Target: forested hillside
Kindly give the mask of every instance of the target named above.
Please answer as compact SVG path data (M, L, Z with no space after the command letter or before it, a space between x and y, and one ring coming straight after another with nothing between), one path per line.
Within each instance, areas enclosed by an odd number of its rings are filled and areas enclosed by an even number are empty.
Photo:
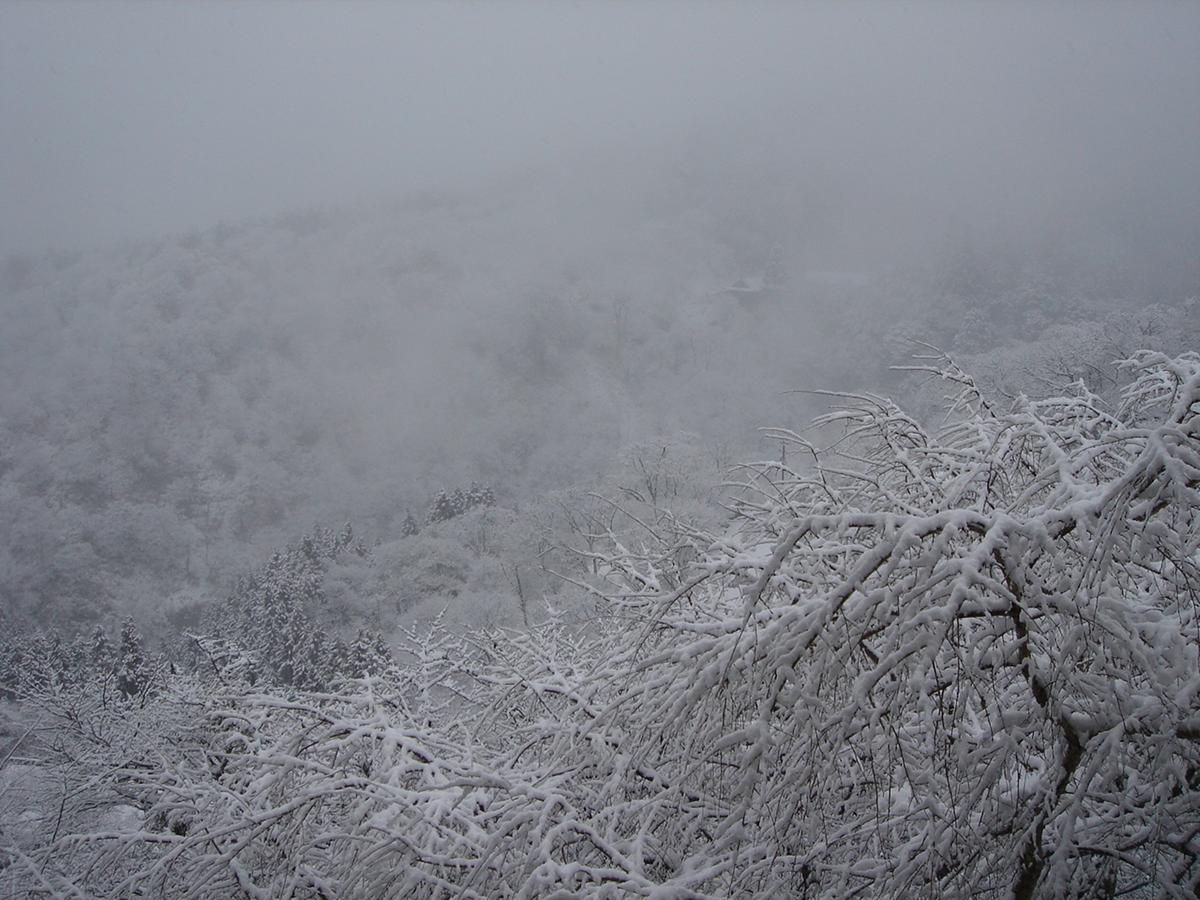
M1176 900L1200 896L1200 4L1156 0L1132 4L879 2L477 2L55 0L0 8L0 900L567 900L853 900Z
M676 448L634 458L641 478L619 487L618 498L559 498L564 519L543 521L541 564L565 585L551 606L523 604L520 628L462 628L438 616L386 636L367 626L345 641L326 628L332 583L364 585L385 574L396 588L421 564L449 576L426 536L462 541L462 554L511 572L520 599L520 563L488 542L509 529L484 488L438 499L421 530L373 552L394 562L413 544L410 565L371 574L373 553L348 529L312 533L240 581L234 594L159 652L147 652L131 619L120 634L8 641L3 676L14 710L4 768L8 883L33 895L159 896L650 895L911 895L1048 896L1143 893L1183 897L1200 886L1197 552L1200 502L1200 357L1143 350L1116 366L1117 406L1075 381L1057 396L1000 403L946 356L929 354L914 367L945 390L943 425L932 429L881 396L847 393L805 434L783 429L768 433L796 458L750 465L721 508L698 512L688 470L662 464ZM444 581L423 586L449 603L461 586Z
M7 263L0 337L0 479L4 615L17 626L53 618L70 631L135 615L155 634L198 602L227 593L237 575L314 525L353 521L367 542L396 538L407 515L420 520L439 491L486 481L502 509L523 510L551 490L600 485L624 449L682 441L717 468L774 451L755 434L760 425L799 422L820 408L804 390L826 387L889 389L897 383L888 366L905 362L919 338L953 351L999 390L1035 392L1083 376L1105 391L1114 384L1110 361L1139 347L1186 348L1197 318L1181 296L1121 298L1119 278L1028 257L985 267L964 248L951 246L934 269L836 273L780 237L779 221L765 214L709 214L686 195L653 198L658 205L596 203L574 233L545 224L572 213L568 202L547 210L536 186L520 184L484 197L427 196L374 208L303 214L213 229L120 250L14 258Z
M1100 880L1116 895L1139 880L1195 885L1195 667L1196 361L1200 321L1194 297L1122 295L1119 274L1028 254L984 266L967 245L951 245L933 265L874 272L827 270L773 238L770 218L605 208L611 227L521 250L544 209L523 186L475 200L444 196L240 224L105 252L13 258L6 272L0 470L4 638L0 641L5 876L32 892L128 895L370 896L598 891L826 895L844 881L878 897L929 891L1001 896L1006 871L1049 896ZM971 792L950 826L928 811L959 791ZM1132 790L1134 808L1111 820L1116 795ZM1173 781L1136 793L1165 764ZM800 426L832 405L842 407L809 432Z

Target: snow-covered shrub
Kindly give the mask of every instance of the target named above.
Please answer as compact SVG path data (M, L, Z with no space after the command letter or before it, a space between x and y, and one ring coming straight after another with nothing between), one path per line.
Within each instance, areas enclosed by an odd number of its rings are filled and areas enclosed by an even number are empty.
M826 448L781 430L814 465L794 472L764 466L738 507L741 527L697 549L703 561L680 570L622 553L605 570L615 617L630 623L623 652L605 663L606 677L571 686L596 716L586 735L621 735L605 784L631 785L627 759L654 770L652 790L607 839L624 852L655 850L655 880L722 895L869 896L1087 896L1119 893L1147 884L1167 896L1200 886L1200 647L1200 557L1200 357L1142 353L1124 366L1134 376L1116 413L1084 390L1000 412L990 407L963 373L944 361L934 373L958 388L944 430L932 435L888 400L852 395L823 424L844 429ZM598 696L596 680L616 689Z

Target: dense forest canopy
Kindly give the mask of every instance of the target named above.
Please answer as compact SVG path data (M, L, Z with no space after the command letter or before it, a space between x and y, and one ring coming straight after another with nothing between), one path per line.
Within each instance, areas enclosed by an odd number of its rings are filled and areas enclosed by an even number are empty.
M133 613L149 617L229 587L234 576L314 524L353 521L371 540L393 538L408 513L419 517L438 491L475 480L490 483L507 508L593 478L630 445L683 434L726 462L769 451L754 429L773 422L797 422L820 408L799 389L829 387L891 389L899 383L888 366L905 362L917 339L937 343L968 363L982 353L978 376L1012 392L1043 393L1048 385L1084 376L1112 388L1111 361L1137 348L1186 349L1195 318L1186 296L1125 296L1118 272L1060 272L1036 257L983 265L965 248L954 249L936 270L836 273L816 268L747 214L723 223L683 207L659 222L639 208L611 210L606 247L561 240L532 261L520 247L544 205L534 192L512 190L487 202L431 197L369 210L306 214L213 229L114 252L28 258L8 287L0 366L10 390L1 397L5 541L0 577L10 600L5 613L26 622L51 614L76 627Z

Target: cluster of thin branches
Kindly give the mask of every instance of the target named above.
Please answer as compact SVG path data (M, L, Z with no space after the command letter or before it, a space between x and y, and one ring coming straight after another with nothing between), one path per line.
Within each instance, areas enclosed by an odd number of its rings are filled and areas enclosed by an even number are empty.
M926 370L956 388L944 427L932 434L887 399L840 395L840 408L817 424L839 427L836 439L823 448L794 433L774 432L806 450L815 465L798 473L773 462L758 468L738 509L744 527L707 548L707 559L648 615L621 704L676 755L668 771L718 806L704 811L713 840L701 853L730 862L719 892L836 896L1105 895L1142 889L1189 896L1200 884L1200 681L1197 677L1200 612L1200 358L1144 354L1128 362L1132 377L1122 409L1110 413L1080 384L1053 400L1020 399L1005 413L990 408L966 375L945 359L930 359Z
M598 601L591 623L458 635L437 627L410 634L407 664L389 676L334 694L164 692L155 703L195 704L188 726L170 729L93 778L144 813L139 831L82 831L6 860L34 894L203 897L574 896L1194 896L1200 885L1200 357L1143 353L1128 361L1125 404L1111 411L1078 383L1061 396L995 409L948 359L928 358L923 369L952 387L945 423L932 431L883 398L847 394L809 437L778 430L810 463L804 469L773 463L753 467L724 535L679 528L635 547L598 543L578 579Z

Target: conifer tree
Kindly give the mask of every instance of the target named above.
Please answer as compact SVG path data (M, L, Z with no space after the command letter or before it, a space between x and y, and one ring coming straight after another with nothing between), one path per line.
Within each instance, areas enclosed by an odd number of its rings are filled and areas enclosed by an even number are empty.
M390 651L382 635L372 629L360 629L349 650L346 671L347 677L360 678L384 675L393 664Z
M88 642L87 655L88 664L93 672L98 675L106 675L112 673L115 657L114 648L104 628L98 624L94 629Z
M138 696L144 689L148 679L147 664L140 635L132 617L128 617L122 627L117 662L117 688L126 697Z
M433 524L449 520L457 515L452 499L443 490L438 493L430 507L426 517L426 524Z
M406 515L401 527L401 537L407 537L414 536L419 533L419 527L415 519L412 515L410 511L406 511Z
M439 492L430 506L426 516L426 524L432 524L448 520L460 516L478 506L493 506L496 502L491 488L472 481L468 489L456 488L449 496L444 490Z

